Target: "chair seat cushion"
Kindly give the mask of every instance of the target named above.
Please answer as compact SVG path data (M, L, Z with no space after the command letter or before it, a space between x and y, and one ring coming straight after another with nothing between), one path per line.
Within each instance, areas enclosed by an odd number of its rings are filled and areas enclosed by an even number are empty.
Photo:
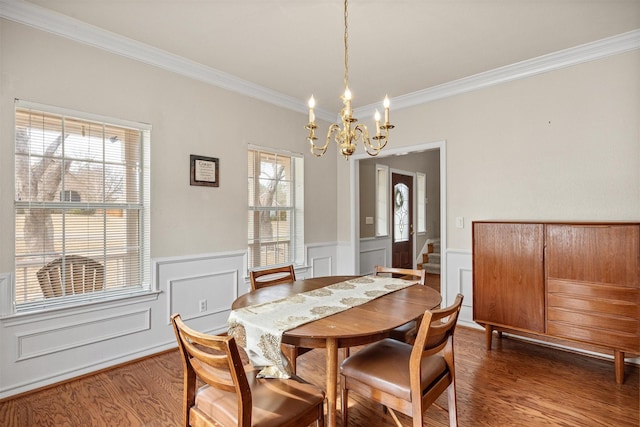
M295 376L289 379L275 379L255 378L259 370L247 367L246 372L252 395L252 426L259 427L267 427L290 423L308 412L313 405L322 405L324 401L324 395L323 391ZM238 408L237 395L231 392L227 392L205 385L197 391L195 403L195 412L201 412L224 426L238 426Z
M343 361L340 370L343 375L380 390L411 402L409 368L409 362L412 349L411 345L392 339L387 338L364 348ZM425 390L428 386L448 372L448 368L443 356L436 354L422 359L422 371L421 382L422 390Z

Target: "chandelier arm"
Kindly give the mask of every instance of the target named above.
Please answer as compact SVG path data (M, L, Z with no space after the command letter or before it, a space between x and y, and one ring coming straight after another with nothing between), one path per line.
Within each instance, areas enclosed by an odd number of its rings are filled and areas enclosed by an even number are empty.
M352 134L352 139L355 144L356 144L360 141L362 141L365 146L368 144L369 138L368 130L365 124L359 124L354 127Z
M310 150L313 155L317 157L323 156L326 152L330 143L332 134L333 133L340 130L340 126L334 123L330 126L328 131L326 140L324 145L320 146L315 144L314 140L318 138L308 138L310 145Z
M314 134L314 131L317 126L310 127L310 136L307 138L309 142L310 146L310 150L313 155L317 157L323 156L326 152L329 144L329 140L326 141L324 145L320 146L315 144L314 140L318 140L317 139Z

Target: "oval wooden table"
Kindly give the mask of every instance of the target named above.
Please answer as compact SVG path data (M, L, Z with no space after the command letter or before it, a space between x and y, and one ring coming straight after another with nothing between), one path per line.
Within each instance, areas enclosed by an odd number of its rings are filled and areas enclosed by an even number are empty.
M346 348L371 343L387 337L391 330L423 315L425 310L437 308L441 302L441 295L433 289L423 285L415 285L385 295L363 304L284 332L282 342L308 348L326 348L326 364L327 426L332 427L336 426L336 416L338 369L338 348ZM233 310L278 299L348 280L360 276L328 276L315 278L296 280L293 284L287 283L268 287L249 292L236 299L232 305Z

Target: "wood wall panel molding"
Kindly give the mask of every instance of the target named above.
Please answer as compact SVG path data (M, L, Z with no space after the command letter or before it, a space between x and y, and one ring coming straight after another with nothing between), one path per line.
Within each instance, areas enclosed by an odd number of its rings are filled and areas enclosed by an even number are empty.
M226 270L205 274L188 276L168 279L167 314L166 312L167 324L171 324L170 317L174 312L179 312L184 320L216 314L229 311L232 303L239 295L239 290L238 270ZM198 305L202 299L206 300L206 309L201 312ZM180 296L189 295L181 301Z
M139 332L149 330L151 326L151 308L146 308L93 317L82 322L65 323L30 331L21 332L15 334L17 354L16 361L22 361L37 357L41 357L90 345Z
M333 270L333 257L329 256L312 257L310 262L312 275L311 277L317 277L330 275Z

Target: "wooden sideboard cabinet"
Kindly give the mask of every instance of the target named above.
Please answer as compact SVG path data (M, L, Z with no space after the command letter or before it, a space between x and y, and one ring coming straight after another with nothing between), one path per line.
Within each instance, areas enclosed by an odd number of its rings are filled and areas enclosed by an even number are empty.
M640 354L640 223L547 223L495 221L475 221L472 226L473 242L473 320L485 327L487 348L491 349L493 330L519 332L574 341L613 350L616 381L621 384L624 380L624 353Z

